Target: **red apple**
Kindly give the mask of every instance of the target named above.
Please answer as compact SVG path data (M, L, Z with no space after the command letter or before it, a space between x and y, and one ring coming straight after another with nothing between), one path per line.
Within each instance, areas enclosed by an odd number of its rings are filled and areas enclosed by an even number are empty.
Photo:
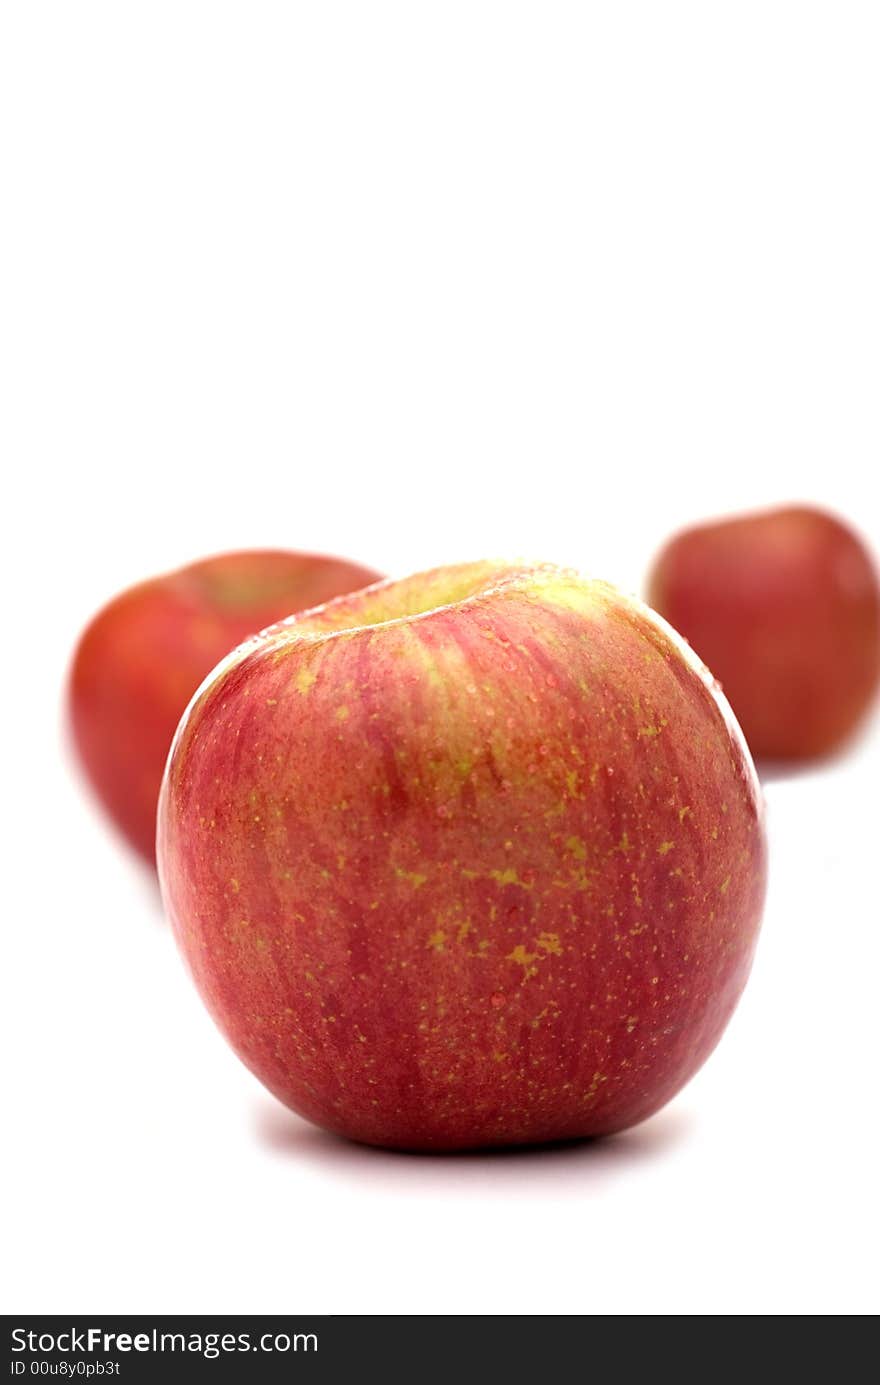
M794 506L697 526L675 537L659 555L649 582L648 601L686 637L720 680L756 757L795 760L817 757L835 750L850 736L870 705L880 680L880 589L877 572L862 542L850 528L824 511Z
M219 660L246 637L289 614L373 582L378 575L369 569L335 558L278 551L236 552L211 558L135 586L115 598L90 623L77 646L68 688L74 738L83 766L106 809L132 844L149 860L154 860L157 804L163 770L177 722L200 683Z
M613 588L549 566L521 569L480 562L383 584L278 625L236 651L214 673L180 725L166 772L159 812L159 877L178 941L206 1004L241 1059L283 1103L325 1128L379 1146L437 1150L552 1140L618 1131L655 1112L689 1079L716 1045L747 979L765 893L765 848L760 791L739 730L705 669L663 621Z

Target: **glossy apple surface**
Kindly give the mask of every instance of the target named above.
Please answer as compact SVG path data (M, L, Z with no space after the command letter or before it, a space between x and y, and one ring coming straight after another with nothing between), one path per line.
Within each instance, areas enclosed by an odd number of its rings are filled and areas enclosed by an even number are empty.
M876 569L863 543L847 525L823 511L795 506L693 527L673 539L657 558L649 583L647 600L689 641L722 684L756 758L800 761L834 752L853 732L873 701L880 676L880 587Z
M152 862L155 854L156 811L162 774L177 722L202 680L226 653L248 636L283 617L374 581L378 573L340 559L280 551L256 551L222 554L138 585L115 597L89 624L76 648L69 684L70 719L80 760L103 805L133 846Z
M382 1146L438 1150L569 1138L619 1131L660 1108L700 1066L720 1037L747 979L765 893L765 846L759 785L737 727L702 666L666 625L612 588L555 568L473 564L386 583L265 632L222 664L181 723L165 777L159 815L160 880L179 944L213 1017L246 1065L289 1107L329 1130Z

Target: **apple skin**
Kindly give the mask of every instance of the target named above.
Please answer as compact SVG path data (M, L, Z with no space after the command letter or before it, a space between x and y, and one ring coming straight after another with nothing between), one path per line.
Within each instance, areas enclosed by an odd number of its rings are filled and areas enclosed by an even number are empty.
M838 749L851 735L871 705L880 679L880 589L877 572L863 543L849 527L828 513L808 507L787 507L697 526L677 535L658 556L648 583L647 600L686 638L719 679L757 759L798 761L824 756Z
M131 844L150 862L155 860L156 810L163 771L177 723L193 693L215 664L244 638L287 615L375 581L379 573L336 558L272 550L235 552L207 559L132 587L107 604L86 627L75 652L68 687L70 721L79 758L104 807Z
M178 942L209 1011L243 1062L284 1103L319 1126L366 1143L411 1150L445 1150L568 1139L620 1131L656 1111L692 1076L715 1046L738 1000L750 967L765 893L766 851L761 793L744 741L713 681L684 643L650 611L610 587L549 566L522 568L486 563L437 570L340 600L265 632L229 657L200 691L177 731L158 810L160 884Z

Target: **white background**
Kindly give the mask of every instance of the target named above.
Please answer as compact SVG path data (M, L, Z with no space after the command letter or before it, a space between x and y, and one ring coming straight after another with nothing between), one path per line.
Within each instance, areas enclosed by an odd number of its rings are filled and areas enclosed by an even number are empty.
M722 1046L693 1084L658 1117L612 1142L547 1152L444 1159L374 1153L323 1136L275 1105L216 1035L179 963L150 878L107 831L67 759L61 716L63 674L77 632L98 604L129 581L214 550L262 543L337 551L398 574L440 562L499 554L555 558L635 588L654 547L681 522L728 509L806 497L852 515L880 548L880 191L880 14L873 3L377 3L8 3L0 21L2 460L4 479L3 1021L10 1079L4 1144L6 1310L586 1313L860 1313L876 1309L879 726L842 762L768 786L773 881L754 978Z

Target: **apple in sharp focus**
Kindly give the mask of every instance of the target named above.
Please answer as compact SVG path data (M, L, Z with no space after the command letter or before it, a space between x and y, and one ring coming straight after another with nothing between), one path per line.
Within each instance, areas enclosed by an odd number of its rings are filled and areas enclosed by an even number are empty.
M880 677L880 586L875 566L861 539L845 524L826 512L806 507L788 507L696 526L675 537L659 555L648 583L648 602L682 633L721 682L756 758L801 761L833 752L852 734L873 701Z
M336 558L282 551L244 551L210 558L138 585L120 594L95 616L83 634L76 649L68 688L71 725L80 760L104 807L134 847L152 862L155 854L156 811L162 774L177 722L202 680L219 660L246 637L289 614L373 582L378 574L367 568Z
M765 894L765 846L760 789L739 729L704 668L679 638L648 609L607 585L555 567L475 563L382 584L267 630L223 661L182 720L166 772L159 812L159 876L176 937L207 1007L241 1059L288 1106L326 1129L379 1146L439 1150L555 1140L619 1131L659 1109L697 1071L720 1037L747 979Z

